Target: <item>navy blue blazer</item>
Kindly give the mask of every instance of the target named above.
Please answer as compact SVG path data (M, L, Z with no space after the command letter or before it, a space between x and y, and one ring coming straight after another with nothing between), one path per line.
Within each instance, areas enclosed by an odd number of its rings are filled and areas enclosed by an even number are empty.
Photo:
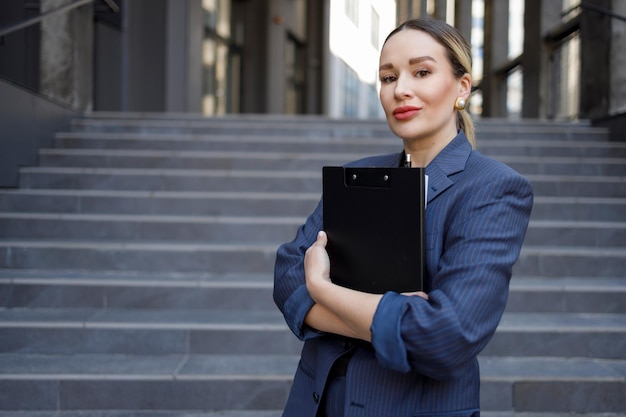
M304 318L314 302L306 290L303 263L305 251L315 240L319 230L323 230L321 202L298 230L294 240L279 247L275 267L274 300L294 334L305 342L283 417L315 417L330 368L335 360L349 350L354 350L346 376L345 415L378 417L421 416L479 416L479 373L477 356L493 336L505 308L512 268L519 255L529 221L533 197L530 183L511 168L472 149L464 134L460 133L427 167L428 185L426 220L426 269L425 288L430 300L389 292L383 295L373 319L371 349L356 347L345 338L317 331L304 324ZM347 165L354 166L399 166L401 153L366 158Z

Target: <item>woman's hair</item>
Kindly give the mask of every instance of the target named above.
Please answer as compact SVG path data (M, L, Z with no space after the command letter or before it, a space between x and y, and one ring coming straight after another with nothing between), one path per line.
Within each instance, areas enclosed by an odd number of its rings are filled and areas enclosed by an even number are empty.
M418 18L404 22L390 33L385 40L385 42L395 34L406 29L411 29L423 31L431 36L446 49L448 58L452 67L455 78L460 78L466 73L471 74L472 62L471 47L469 43L457 29L449 25L443 21L430 18ZM474 123L467 112L457 110L457 128L463 130L473 148L476 146Z

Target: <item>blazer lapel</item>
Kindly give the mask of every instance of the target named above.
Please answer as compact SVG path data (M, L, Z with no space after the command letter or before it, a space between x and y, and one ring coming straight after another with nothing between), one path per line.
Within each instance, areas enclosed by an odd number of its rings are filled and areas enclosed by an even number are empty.
M472 150L471 146L463 132L461 130L458 135L444 148L426 168L426 175L428 175L428 188L427 203L429 203L435 198L455 183L449 177L463 170L466 162ZM381 155L371 158L366 158L347 165L348 166L369 166L392 167L400 166L403 156L403 152L385 155Z
M452 175L462 171L472 150L470 145L462 130L451 143L444 148L426 168L426 175L428 175L428 188L427 203L429 203L444 191L454 184L454 181L450 178Z

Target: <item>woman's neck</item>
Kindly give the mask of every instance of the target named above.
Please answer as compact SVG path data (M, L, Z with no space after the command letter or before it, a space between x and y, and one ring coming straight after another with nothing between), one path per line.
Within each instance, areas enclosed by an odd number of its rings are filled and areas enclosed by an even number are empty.
M417 167L424 168L456 137L456 133L446 140L434 140L430 138L426 139L412 140L403 139L405 153L410 155L411 165L413 167Z

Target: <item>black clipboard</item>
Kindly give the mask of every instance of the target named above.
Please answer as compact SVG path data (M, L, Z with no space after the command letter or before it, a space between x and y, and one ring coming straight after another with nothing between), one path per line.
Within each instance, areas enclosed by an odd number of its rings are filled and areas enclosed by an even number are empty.
M331 267L330 275L333 282L342 286L366 292L382 294L388 291L403 292L422 291L425 272L425 176L424 168L391 168L337 167L325 166L323 170L323 217L324 229L328 237L327 251L329 255Z

